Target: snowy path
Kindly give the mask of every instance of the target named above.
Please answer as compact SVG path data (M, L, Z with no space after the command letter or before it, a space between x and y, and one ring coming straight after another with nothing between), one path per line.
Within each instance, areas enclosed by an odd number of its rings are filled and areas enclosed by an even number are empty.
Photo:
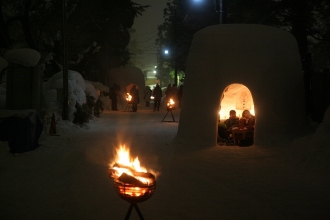
M118 197L113 189L112 180L108 177L107 170L115 148L122 144L130 148L132 156L139 156L142 165L153 168L161 173L157 181L156 193L146 202L138 204L145 219L294 219L329 219L330 215L328 209L330 203L329 176L325 177L315 172L303 171L303 165L297 162L297 158L292 158L287 146L253 146L249 147L227 146L218 146L200 151L176 152L175 147L169 144L176 134L178 123L161 122L166 111L155 112L139 107L138 113L124 112L106 112L98 119L91 121L89 129L73 128L69 129L63 121L58 126L59 138L43 135L40 139L41 146L34 151L12 156L8 152L7 142L0 142L0 199L1 203L0 219L116 219L124 219L129 204ZM133 210L131 220L138 219L137 213ZM177 121L179 111L174 111L174 115Z

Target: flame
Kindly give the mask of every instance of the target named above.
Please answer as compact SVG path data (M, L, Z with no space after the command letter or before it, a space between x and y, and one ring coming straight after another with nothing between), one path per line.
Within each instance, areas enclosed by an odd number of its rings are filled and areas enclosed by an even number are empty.
M173 107L175 103L173 100L174 99L170 99L167 104L168 107Z
M117 154L117 158L115 159L116 163L132 168L134 171L141 172L147 172L147 169L143 167L141 167L138 157L132 159L130 155L130 150L124 145L125 146L121 146L117 149L116 150Z
M146 173L147 169L141 166L139 159L137 157L133 159L130 155L130 150L124 145L125 146L120 146L117 150L116 148L117 154L117 158L115 159L116 163L124 167L114 167L112 168L116 171L115 178L121 177L120 176L124 173L125 173L137 179L146 184L148 184L151 182L150 178L147 178L139 176L134 175L134 172L142 172Z
M127 93L126 97L126 101L130 102L132 99L132 95L131 97L130 93Z
M142 197L152 192L155 188L149 188L149 186L154 186L155 182L155 176L152 174L147 172L147 169L141 166L139 159L137 157L133 159L130 154L130 150L125 145L121 145L120 147L116 149L116 155L114 164L109 168L109 173L111 177L116 181L114 182L123 183L117 185L121 197L125 195L132 197Z

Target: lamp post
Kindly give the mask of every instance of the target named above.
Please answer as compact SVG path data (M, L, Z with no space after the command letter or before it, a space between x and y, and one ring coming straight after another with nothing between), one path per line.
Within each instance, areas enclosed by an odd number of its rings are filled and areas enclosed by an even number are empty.
M174 73L175 77L174 78L174 82L175 86L177 86L177 82L178 76L177 71L178 73L177 58L177 46L178 30L178 19L177 8L175 11L174 22L175 22L174 33L174 55L173 53L174 57Z
M226 24L227 22L227 0L216 0L216 11L219 12L219 24Z

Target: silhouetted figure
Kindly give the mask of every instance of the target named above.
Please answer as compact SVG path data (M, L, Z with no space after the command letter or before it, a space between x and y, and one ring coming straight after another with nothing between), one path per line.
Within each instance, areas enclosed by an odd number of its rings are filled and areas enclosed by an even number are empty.
M169 102L172 97L172 88L171 84L168 84L168 85L165 91L166 101L167 102Z
M139 104L139 93L138 89L136 85L133 85L130 91L130 95L132 96L131 105L132 103L132 111L135 112L137 111L137 104Z
M146 107L149 107L152 93L152 91L149 86L146 86L144 92L144 99L146 103Z
M160 84L157 84L153 91L154 101L154 110L155 112L157 108L157 111L159 111L161 99L162 97L162 91L159 85Z
M115 83L114 83L112 87L109 90L109 97L111 100L111 109L114 111L118 111L117 104L117 98L119 94L121 89L119 85Z

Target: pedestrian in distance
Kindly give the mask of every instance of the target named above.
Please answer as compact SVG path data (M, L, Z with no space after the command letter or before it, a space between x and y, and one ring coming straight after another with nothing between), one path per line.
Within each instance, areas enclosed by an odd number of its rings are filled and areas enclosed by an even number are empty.
M137 103L138 105L140 101L139 98L139 93L138 89L136 85L133 85L131 89L130 90L130 94L132 97L132 102L131 100L132 107L132 111L135 112L137 111Z
M154 101L154 110L155 112L157 108L157 111L159 111L161 99L162 97L162 91L159 85L160 84L157 84L153 91Z
M111 100L111 109L114 111L118 111L117 104L117 98L120 93L121 88L120 87L118 84L114 83L112 87L109 90L109 97Z
M146 107L149 107L152 93L152 91L149 86L146 86L144 92L144 99L146 103Z
M166 101L167 102L169 102L172 97L172 89L171 84L168 84L168 85L165 91Z

